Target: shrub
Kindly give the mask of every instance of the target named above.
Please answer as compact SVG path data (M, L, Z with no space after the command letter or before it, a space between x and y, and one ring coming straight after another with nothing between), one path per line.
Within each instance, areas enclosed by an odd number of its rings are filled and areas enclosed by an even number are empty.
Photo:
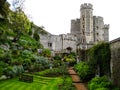
M74 54L69 53L71 54L64 56L64 61L69 63L70 66L73 66L76 62Z
M3 69L0 65L0 77L3 73Z
M61 60L54 60L52 61L53 67L59 67L61 64Z
M31 60L29 59L24 59L24 60L22 64L24 68L24 70L28 70L31 64Z
M62 56L60 55L56 55L52 58L55 60L61 60L62 58Z
M77 64L74 66L75 71L76 70L82 81L87 81L91 80L91 77L92 79L95 75L93 71L91 69L87 62L81 62Z
M88 84L88 86L89 90L110 90L112 86L112 83L108 80L109 79L105 76L101 77L96 77L91 80Z
M59 85L59 89L57 90L76 90L75 86L72 84L72 79L71 78L67 76L63 76L63 79L62 84Z
M106 88L97 88L99 89L95 89L98 90L110 90Z
M48 58L41 56L36 56L35 59L35 63L40 64L45 68L48 68L49 67L49 63Z
M9 66L5 68L4 73L7 77L11 78L16 76L17 75L13 72L12 67L13 66Z
M24 71L23 66L21 65L15 65L12 67L12 71L16 74L14 75L19 75L23 73Z

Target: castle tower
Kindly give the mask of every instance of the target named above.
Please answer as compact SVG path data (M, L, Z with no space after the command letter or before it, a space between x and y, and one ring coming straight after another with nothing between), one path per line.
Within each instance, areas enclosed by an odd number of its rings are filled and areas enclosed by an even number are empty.
M80 33L80 19L75 19L77 20L71 20L71 34L75 35Z
M104 41L108 42L109 40L109 24L105 24L103 29L104 31Z
M83 38L82 43L92 43L94 41L93 30L93 6L92 5L88 3L89 4L85 3L81 5L80 12L80 20L81 18L80 23L80 31L82 35L82 40Z

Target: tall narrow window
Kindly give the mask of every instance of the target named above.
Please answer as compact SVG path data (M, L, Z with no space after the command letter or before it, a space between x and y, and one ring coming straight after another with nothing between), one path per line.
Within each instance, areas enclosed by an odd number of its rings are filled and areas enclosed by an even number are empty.
M84 22L84 18L83 16L83 20Z
M85 28L85 25L83 25L83 28Z

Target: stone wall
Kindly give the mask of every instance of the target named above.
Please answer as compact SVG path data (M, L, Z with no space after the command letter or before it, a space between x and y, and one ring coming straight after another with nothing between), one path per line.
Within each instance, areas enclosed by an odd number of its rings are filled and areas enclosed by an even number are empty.
M111 45L111 77L113 82L116 86L120 87L120 37L116 39L111 41L110 43Z

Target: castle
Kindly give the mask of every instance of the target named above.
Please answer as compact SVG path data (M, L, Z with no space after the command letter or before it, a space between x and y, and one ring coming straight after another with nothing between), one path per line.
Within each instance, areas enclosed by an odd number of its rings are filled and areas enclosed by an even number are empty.
M71 20L71 32L67 34L53 35L49 33L46 35L40 35L41 39L40 42L45 46L43 47L48 48L56 53L65 52L67 52L67 48L71 48L72 51L76 51L77 48L86 49L92 47L92 46L100 41L103 41L108 42L109 40L109 26L108 24L104 24L103 17L99 16L93 16L93 5L89 3L85 3L81 5L80 10L80 17L79 19Z

